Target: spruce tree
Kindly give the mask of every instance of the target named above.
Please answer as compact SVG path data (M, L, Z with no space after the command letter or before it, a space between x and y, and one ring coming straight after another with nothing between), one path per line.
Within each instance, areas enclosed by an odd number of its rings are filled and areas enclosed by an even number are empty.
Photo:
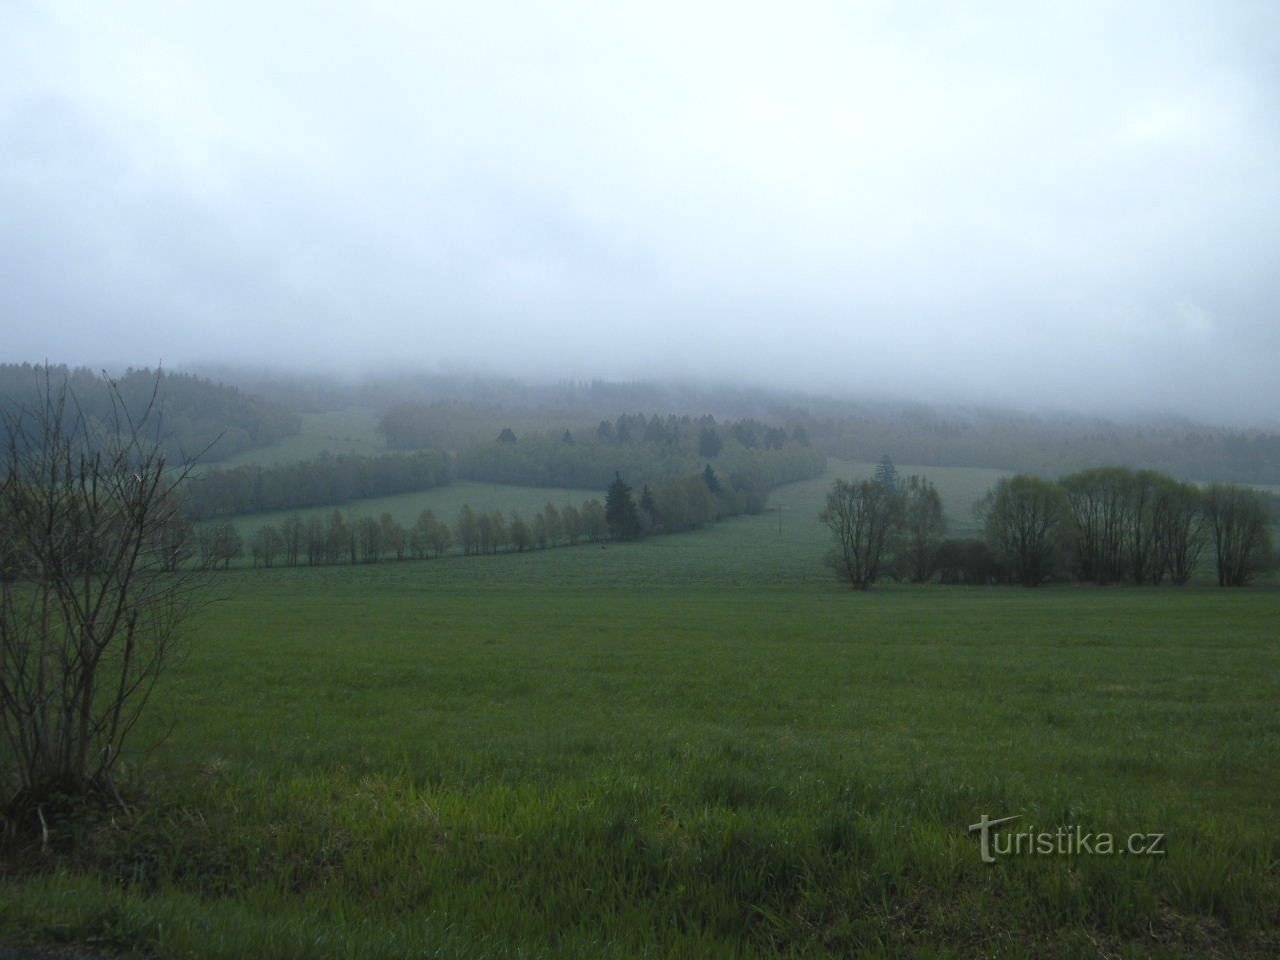
M878 464L874 473L873 481L890 492L894 492L898 485L898 473L890 457L885 453Z
M721 492L721 486L709 462L703 471L702 478L707 488L712 494L717 495Z
M606 492L605 511L606 522L611 538L617 540L634 540L639 534L641 527L636 505L632 496L632 490L621 477L619 473L615 473L615 479Z
M656 519L656 502L652 492L648 485L645 485L639 502L640 508L646 512L651 520Z

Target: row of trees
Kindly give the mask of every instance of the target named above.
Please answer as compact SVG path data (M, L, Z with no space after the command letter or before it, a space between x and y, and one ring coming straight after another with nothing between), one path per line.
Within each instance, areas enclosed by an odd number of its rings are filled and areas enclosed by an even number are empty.
M1270 513L1265 495L1249 488L1231 484L1213 484L1203 489L1154 471L1117 468L1095 468L1070 475L1057 482L1025 475L1001 479L980 506L986 538L1007 580L1033 586L1050 579L1067 577L1099 583L1119 582L1158 585L1166 580L1181 586L1194 575L1205 547L1212 546L1219 586L1243 586L1273 563Z
M350 516L336 509L326 517L289 517L279 523L261 525L246 543L234 522L224 518L199 525L190 541L195 544L184 556L196 555L201 566L227 568L233 561L249 554L255 567L358 563L438 557L456 549L465 555L497 554L608 540L631 540L650 533L673 533L697 528L720 518L741 513L742 493L721 482L709 464L701 474L664 481L652 488L645 486L638 499L619 475L610 486L604 504L593 498L579 506L549 504L527 517L520 512L478 511L464 504L452 526L426 509L409 528L384 511L380 516Z
M564 545L575 545L581 542L599 542L609 537L604 508L598 499L590 499L579 508L569 505L559 508L550 503L527 519L520 512L513 512L508 521L499 510L488 514L473 512L469 506L463 507L456 525L457 541L464 554L496 553L505 550L520 552Z
M290 517L277 524L260 525L246 544L233 522L224 519L201 525L196 537L201 564L228 567L231 561L249 554L255 567L349 564L441 557L455 548L469 556L599 541L609 537L602 504L593 498L579 507L568 505L559 508L550 503L527 519L518 512L478 511L465 504L452 525L425 509L408 528L386 511L379 516L351 516L336 508L326 517Z
M357 499L424 490L452 483L452 465L448 454L438 451L421 451L411 454L357 455L324 453L313 459L271 466L246 465L233 468L210 470L188 482L184 489L185 512L192 519L340 504Z
M872 479L855 482L836 480L819 517L832 531L836 547L828 557L829 564L855 588L865 590L885 574L920 582L930 579L936 571L938 553L946 528L941 500L933 483L920 476L900 477L887 456L881 461Z
M853 587L865 589L882 576L923 581L936 577L949 584L1006 582L1034 586L1053 579L1073 579L1097 583L1184 584L1196 573L1203 553L1212 546L1219 586L1244 586L1273 563L1271 516L1266 496L1250 488L1218 483L1202 489L1153 471L1110 468L1089 469L1052 481L1026 474L1001 479L976 507L983 531L982 539L944 540L946 526L937 492L928 481L916 476L901 480L886 456L872 479L856 482L836 481L820 517L834 533L835 549L828 560Z
M314 516L308 519L289 517L277 524L265 524L257 528L246 543L235 524L226 519L201 524L195 538L200 565L227 568L231 562L249 554L255 567L291 566L365 562L374 563L387 559L421 558L441 555L453 545L450 529L426 510L412 527L407 528L385 512L378 516L349 516L335 509L325 518Z

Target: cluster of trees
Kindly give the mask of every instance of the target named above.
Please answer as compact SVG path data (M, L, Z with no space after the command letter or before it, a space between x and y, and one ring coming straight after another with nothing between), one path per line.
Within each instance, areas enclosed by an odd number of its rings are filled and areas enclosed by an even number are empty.
M737 478L735 489L752 490L757 496L777 485L818 476L825 467L825 454L810 445L803 429L786 430L749 419L720 424L712 417L646 417L640 413L602 421L588 433L568 431L520 436L506 428L494 440L471 445L458 453L456 468L459 477L498 483L536 486L605 487L618 472L639 484L650 484L696 473L704 462L713 462L721 475Z
M1077 579L1102 583L1121 581L1159 585L1166 577L1175 584L1184 584L1194 574L1204 542L1205 507L1211 500L1198 488L1153 471L1133 471L1121 468L1096 468L1069 475L1058 483L1066 499L1070 529L1069 553L1072 572Z
M37 407L48 383L76 398L62 413L68 420L63 429L73 429L70 419L84 417L87 437L107 435L119 424L147 420L149 441L159 442L172 462L200 455L202 461L216 461L251 448L276 442L301 431L301 417L279 405L250 397L235 388L189 374L175 374L160 370L132 369L111 380L86 368L21 364L0 364L0 415L13 415L20 409Z
M856 588L865 590L884 575L921 582L930 579L937 569L937 556L947 527L940 498L931 481L919 476L900 478L889 457L881 460L872 479L855 482L836 480L819 517L833 532L835 547L827 559L839 575Z
M324 453L314 459L271 466L248 466L209 470L186 485L184 492L187 515L193 519L248 513L340 504L356 499L389 495L435 488L452 483L452 465L448 455L438 451L422 451L410 454L361 455Z
M605 517L610 537L617 540L631 540L653 533L674 533L692 530L721 519L746 513L762 513L768 492L752 475L735 475L722 482L709 462L700 473L664 479L651 487L645 484L637 497L632 487L617 473L608 489L605 502Z
M1126 582L1135 584L1186 583L1195 573L1203 550L1212 545L1218 584L1225 587L1246 585L1273 563L1270 510L1263 493L1233 484L1213 484L1203 489L1154 471L1117 468L1097 468L1074 473L1056 482L1023 475L1001 479L980 506L986 536L1001 579L1033 586L1051 579L1071 578L1099 583Z
M864 590L882 574L922 581L937 577L947 583L1019 583L1031 587L1056 578L1100 583L1185 584L1195 573L1205 550L1212 546L1219 586L1246 585L1273 563L1272 514L1266 495L1238 485L1214 484L1203 489L1154 471L1109 467L1084 470L1053 481L1024 474L1001 479L977 507L984 531L982 539L944 540L945 524L937 494L927 482L913 477L902 483L886 457L873 479L855 483L836 481L821 517L832 530L837 545L831 561L851 584Z

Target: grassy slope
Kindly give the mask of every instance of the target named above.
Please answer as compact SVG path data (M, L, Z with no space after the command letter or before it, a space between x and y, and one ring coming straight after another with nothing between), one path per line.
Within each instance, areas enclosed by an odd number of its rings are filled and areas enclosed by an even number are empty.
M158 793L131 833L103 828L87 846L81 871L0 884L0 929L48 938L96 935L118 944L192 956L544 956L917 954L1098 956L1274 953L1280 841L1274 826L1280 726L1275 586L1243 591L1062 588L1042 590L886 587L865 595L841 590L816 563L825 541L815 517L827 479L779 490L775 514L633 545L562 549L539 554L225 575L186 660L159 694L141 739L175 731L138 769ZM1168 833L1167 858L1023 857L984 867L963 828L981 815L1019 814L1036 827ZM967 470L943 489L950 508L986 482Z
M265 466L314 458L322 453L372 455L389 452L385 442L377 431L378 418L372 411L355 408L338 411L302 414L302 429L300 433L275 444L246 450L210 466L219 468L246 465L260 465Z

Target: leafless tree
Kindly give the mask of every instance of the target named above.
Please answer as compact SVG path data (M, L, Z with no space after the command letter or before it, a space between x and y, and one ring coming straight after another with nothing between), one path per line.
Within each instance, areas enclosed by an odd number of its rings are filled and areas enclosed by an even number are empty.
M32 402L4 415L0 480L0 738L9 756L0 756L0 775L17 787L7 809L30 809L49 796L118 796L110 777L155 685L176 652L182 625L202 596L203 571L191 564L177 497L193 463L170 464L160 444L159 378L145 409L128 411L112 383L112 415L102 423L86 416L66 382L57 385L46 368Z

